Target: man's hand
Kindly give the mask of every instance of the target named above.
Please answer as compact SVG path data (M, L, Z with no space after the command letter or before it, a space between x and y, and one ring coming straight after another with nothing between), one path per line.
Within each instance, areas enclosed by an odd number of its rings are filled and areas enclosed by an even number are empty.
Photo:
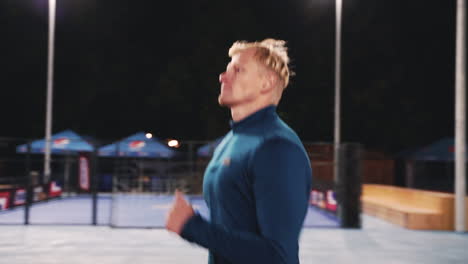
M183 227L189 218L194 215L193 209L184 197L181 191L176 190L175 194L175 198L173 202L172 206L166 218L166 229L180 235Z

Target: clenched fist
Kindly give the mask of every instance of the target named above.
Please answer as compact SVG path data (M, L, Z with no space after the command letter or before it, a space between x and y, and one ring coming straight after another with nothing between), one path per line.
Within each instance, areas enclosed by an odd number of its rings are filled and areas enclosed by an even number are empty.
M176 190L175 194L175 198L173 202L172 206L166 218L166 229L172 232L176 233L180 235L182 231L184 225L190 217L194 215L194 211L191 205L187 201L179 190Z

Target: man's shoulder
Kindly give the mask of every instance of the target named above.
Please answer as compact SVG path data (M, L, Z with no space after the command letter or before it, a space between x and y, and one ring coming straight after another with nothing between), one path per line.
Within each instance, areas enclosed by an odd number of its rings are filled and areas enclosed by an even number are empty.
M248 163L249 167L255 168L262 165L268 167L273 167L277 168L282 167L307 168L310 170L310 160L306 151L302 143L296 135L289 132L284 133L273 133L264 137L261 143L257 145L251 155ZM308 171L307 169L303 171Z
M293 152L298 152L305 153L305 150L302 144L297 135L289 133L277 133L266 136L263 139L257 147L257 151L278 152L282 151Z
M256 126L255 130L251 130L247 133L243 133L234 137L234 140L230 142L238 150L246 151L250 156L262 151L273 151L277 148L284 149L292 149L296 151L303 152L305 151L301 141L295 131L279 118L265 120Z
M264 141L283 141L288 142L291 144L302 146L302 143L299 137L295 131L288 125L282 120L278 118L267 126L264 132Z
M301 140L294 130L290 128L287 124L281 121L273 125L265 132L261 141L257 146L258 150L278 152L281 151L294 152L298 152L298 154L306 154L305 150Z

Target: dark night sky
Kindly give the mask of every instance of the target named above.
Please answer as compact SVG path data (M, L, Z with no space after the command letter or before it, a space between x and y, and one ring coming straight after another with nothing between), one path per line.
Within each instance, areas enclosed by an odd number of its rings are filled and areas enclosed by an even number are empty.
M229 112L217 106L218 76L229 60L226 52L234 40L259 40L270 37L288 40L294 69L297 74L288 88L278 109L282 117L307 141L333 141L334 61L334 1L330 0L190 1L57 0L53 132L69 129L107 141L124 137L138 131L152 131L158 138L213 139L228 131ZM342 92L343 140L360 142L369 148L393 153L411 147L423 145L454 133L454 97L455 1L425 0L344 0ZM0 0L1 89L0 110L1 125L0 137L19 137L38 138L44 135L47 56L47 0Z

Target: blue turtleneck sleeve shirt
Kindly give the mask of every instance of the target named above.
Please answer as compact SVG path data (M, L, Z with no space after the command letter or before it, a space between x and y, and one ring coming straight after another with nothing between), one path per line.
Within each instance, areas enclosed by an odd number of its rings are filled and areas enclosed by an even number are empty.
M209 264L261 264L265 263L272 264L281 263L288 264L299 263L299 236L307 210L312 174L308 156L299 138L294 131L278 117L275 106L268 106L237 122L231 122L232 129L219 144L205 172L203 186L203 193L210 212L210 221L196 214L189 219L184 226L181 235L185 239L209 249Z

